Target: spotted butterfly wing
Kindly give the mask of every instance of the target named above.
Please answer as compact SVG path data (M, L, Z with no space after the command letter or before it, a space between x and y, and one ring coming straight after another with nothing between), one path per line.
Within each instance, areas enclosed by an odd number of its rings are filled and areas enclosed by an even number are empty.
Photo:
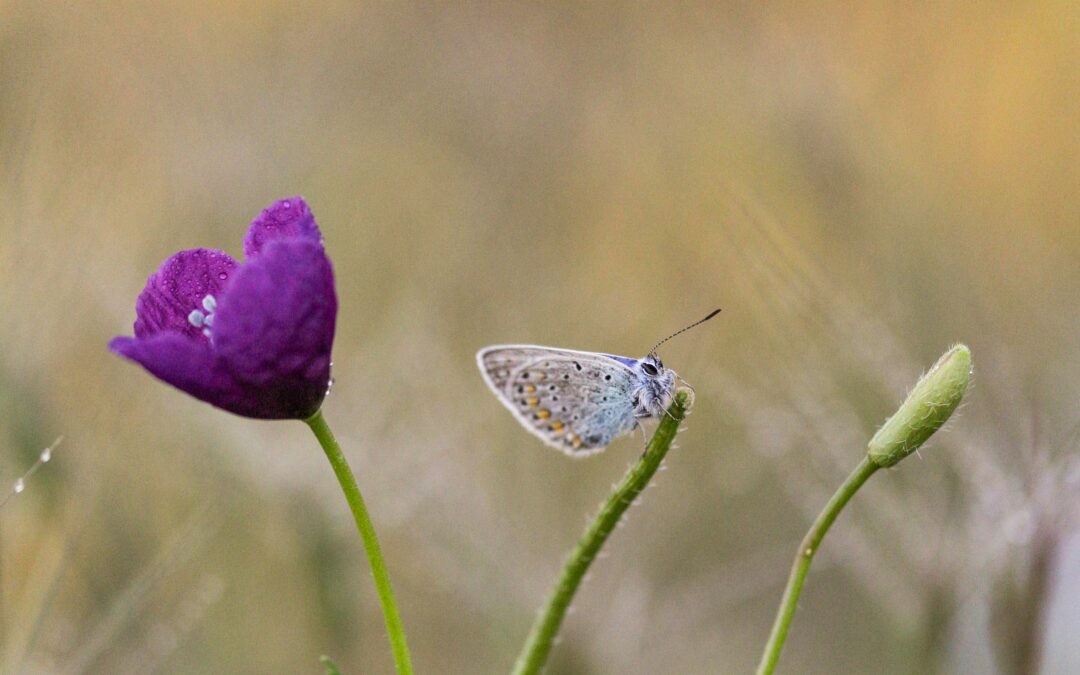
M634 371L624 363L609 355L528 345L496 345L481 350L477 355L478 365L489 387L525 428L549 445L574 457L581 457L601 451L616 438L633 430L637 424L634 411L638 382Z

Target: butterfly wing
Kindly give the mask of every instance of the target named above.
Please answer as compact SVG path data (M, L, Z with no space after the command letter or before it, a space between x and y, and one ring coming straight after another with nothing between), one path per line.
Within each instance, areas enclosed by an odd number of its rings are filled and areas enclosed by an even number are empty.
M576 458L601 451L616 438L632 430L637 424L634 414L634 398L638 384L635 373L625 364L607 355L528 345L496 345L481 350L477 355L478 365L489 387L525 428L549 445Z

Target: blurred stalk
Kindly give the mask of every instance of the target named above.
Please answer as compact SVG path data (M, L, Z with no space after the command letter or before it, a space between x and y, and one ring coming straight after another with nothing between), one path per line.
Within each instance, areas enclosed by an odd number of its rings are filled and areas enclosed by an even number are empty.
M625 512L645 488L666 455L686 414L686 407L689 396L686 391L679 391L641 457L629 470L615 488L575 546L566 562L562 573L534 624L512 671L513 675L534 675L544 666L567 610L587 570L610 534Z
M333 469L352 512L367 555L382 608L397 672L400 675L411 675L413 671L403 625L398 611L389 576L373 524L368 513L353 473L337 441L320 411L305 421L312 430L324 450Z
M146 608L152 592L166 576L173 573L197 555L222 525L224 512L218 500L211 500L199 507L180 530L171 536L168 542L142 571L117 595L104 614L97 620L92 629L74 652L66 656L63 666L52 670L61 675L78 675L94 671L98 663Z
M914 452L950 418L962 399L971 377L971 353L965 345L956 345L944 354L919 381L895 413L890 417L869 442L867 454L835 493L815 520L800 544L774 623L757 669L757 675L771 675L775 669L797 607L799 597L813 558L825 535L841 511L864 483L879 469L893 466Z
M923 614L915 629L919 632L913 641L911 660L913 665L911 672L932 675L944 674L949 672L944 658L951 620L954 612L951 592L936 583L928 592Z
M1041 527L1034 538L1027 561L1027 569L1014 574L1004 573L1003 579L998 582L992 595L990 623L992 649L995 661L1003 675L1034 675L1039 672L1042 658L1045 618L1045 608L1057 546L1050 528Z

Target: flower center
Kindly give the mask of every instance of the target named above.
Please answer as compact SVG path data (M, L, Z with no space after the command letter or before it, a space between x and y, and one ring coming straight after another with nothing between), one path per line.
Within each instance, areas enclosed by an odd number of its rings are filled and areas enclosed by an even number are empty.
M193 310L187 317L190 324L202 330L203 335L212 340L212 329L214 314L216 307L216 300L214 296L208 294L202 299L201 304L204 311L197 309Z

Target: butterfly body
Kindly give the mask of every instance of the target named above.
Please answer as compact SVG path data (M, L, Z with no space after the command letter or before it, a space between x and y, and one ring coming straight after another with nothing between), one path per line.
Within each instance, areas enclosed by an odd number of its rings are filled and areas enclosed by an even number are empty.
M531 345L494 345L480 350L477 355L477 363L485 380L502 404L509 409L524 427L549 445L577 458L601 451L615 439L632 431L642 418L661 416L674 398L676 374L665 367L654 353L638 359L600 353L579 351Z

